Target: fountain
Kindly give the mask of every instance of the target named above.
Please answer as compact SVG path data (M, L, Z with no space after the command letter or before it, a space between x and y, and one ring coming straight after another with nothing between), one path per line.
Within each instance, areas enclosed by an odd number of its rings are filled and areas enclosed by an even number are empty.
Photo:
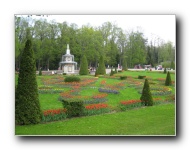
M60 69L63 70L63 73L70 74L74 74L77 67L77 62L74 61L74 55L71 55L70 53L69 44L67 44L67 47L66 54L62 56L62 60L59 64Z

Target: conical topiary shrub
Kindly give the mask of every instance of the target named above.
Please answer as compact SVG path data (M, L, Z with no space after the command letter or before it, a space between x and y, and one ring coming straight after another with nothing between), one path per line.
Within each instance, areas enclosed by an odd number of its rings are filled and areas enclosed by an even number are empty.
M88 63L85 55L83 55L82 60L81 58L80 69L79 74L82 75L88 75L89 74L88 67Z
M151 95L149 84L147 79L145 79L144 86L143 88L141 98L140 96L141 104L144 106L153 106L153 102L152 93Z
M172 84L171 81L171 77L169 71L168 71L165 82L165 86L170 86Z
M164 68L164 74L168 73L166 72L166 68Z
M99 75L103 75L106 74L106 70L104 60L102 55L100 58L98 69L98 73Z
M26 42L24 51L23 51L21 59L20 70L18 79L18 83L17 88L15 91L15 120L16 124L22 125L35 124L39 123L41 120L42 114L40 108L39 98L38 93L38 89L36 77L36 68L34 56L32 48L32 44L30 39L29 38Z

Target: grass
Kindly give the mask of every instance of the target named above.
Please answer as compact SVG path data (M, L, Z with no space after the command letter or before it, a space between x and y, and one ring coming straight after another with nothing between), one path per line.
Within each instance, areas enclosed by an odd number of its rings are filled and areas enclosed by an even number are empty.
M152 77L154 79L160 78L164 78L165 79L167 75L168 74L164 74L163 71L161 72L145 71L126 71L116 74L119 75L123 75L135 77L138 77L138 75L144 75L148 77ZM174 73L170 73L171 77L171 80L174 81L175 79L175 74Z
M74 118L62 121L54 122L43 124L23 126L16 126L15 134L18 135L175 135L175 104L165 104L161 105L143 108L110 114L106 114L94 116L84 117L78 118Z
M63 108L63 106L61 102L59 100L58 102L59 93L57 94L39 94L39 95L41 110L55 109L59 108Z

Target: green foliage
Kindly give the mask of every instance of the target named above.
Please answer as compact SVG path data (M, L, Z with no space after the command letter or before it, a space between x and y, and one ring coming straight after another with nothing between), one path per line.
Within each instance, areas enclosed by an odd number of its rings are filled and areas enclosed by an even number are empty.
M143 88L141 98L140 96L141 104L144 106L152 106L153 104L153 100L152 95L150 91L149 83L147 79L146 78L144 84Z
M95 72L95 76L96 78L99 74L98 70L99 72L98 67Z
M167 72L165 67L164 70L164 74L168 73Z
M172 84L171 79L170 72L168 71L165 82L165 86L170 86Z
M99 75L103 75L106 74L106 70L104 60L102 55L100 58L98 69L98 73Z
M123 60L122 64L123 62L122 66L122 70L127 71L128 70L127 66L127 62L126 59L123 59Z
M114 72L111 68L110 76L113 76L114 74Z
M143 75L139 75L138 78L139 79L145 79L147 77Z
M171 63L170 68L174 70L175 70L175 65L173 61L171 61Z
M32 48L32 44L30 39L29 38L26 42L24 51L23 51L21 60L20 69L18 80L18 83L15 95L16 99L15 104L15 118L16 124L23 125L40 123L42 115L40 108L39 98L38 93L38 87L36 77L36 69L33 51Z
M121 81L122 80L126 80L127 78L127 76L120 76Z
M75 76L67 76L66 78L65 76L64 82L80 82L81 79L79 77Z
M80 69L79 74L82 75L88 75L89 74L88 67L88 63L85 55L83 55L82 60L81 58Z
M40 68L39 72L39 76L43 75L42 74L42 70Z
M62 100L63 106L67 111L66 112L69 118L70 117L78 117L83 115L84 113L84 107L85 109L83 102L84 101L71 101L67 100L69 101L65 100Z
M170 68L170 64L172 64L168 61L160 63L162 64L162 67L166 68Z
M115 70L114 72L116 75L117 71L117 67L115 67Z

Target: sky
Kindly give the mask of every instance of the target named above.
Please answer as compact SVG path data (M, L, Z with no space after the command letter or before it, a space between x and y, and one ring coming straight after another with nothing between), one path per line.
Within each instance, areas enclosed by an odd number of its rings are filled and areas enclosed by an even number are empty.
M146 39L147 37L149 42L156 39L157 39L157 43L162 41L166 42L171 41L175 47L176 43L176 16L174 15L48 15L48 17L45 15L44 17L40 16L35 16L35 15L32 17L36 18L40 19L41 18L45 18L48 20L54 20L57 22L61 23L65 21L69 23L69 24L74 23L78 25L78 27L89 24L94 27L96 27L100 26L105 22L109 21L113 23L115 23L125 31L129 31L132 30L136 31L137 29L143 32Z

